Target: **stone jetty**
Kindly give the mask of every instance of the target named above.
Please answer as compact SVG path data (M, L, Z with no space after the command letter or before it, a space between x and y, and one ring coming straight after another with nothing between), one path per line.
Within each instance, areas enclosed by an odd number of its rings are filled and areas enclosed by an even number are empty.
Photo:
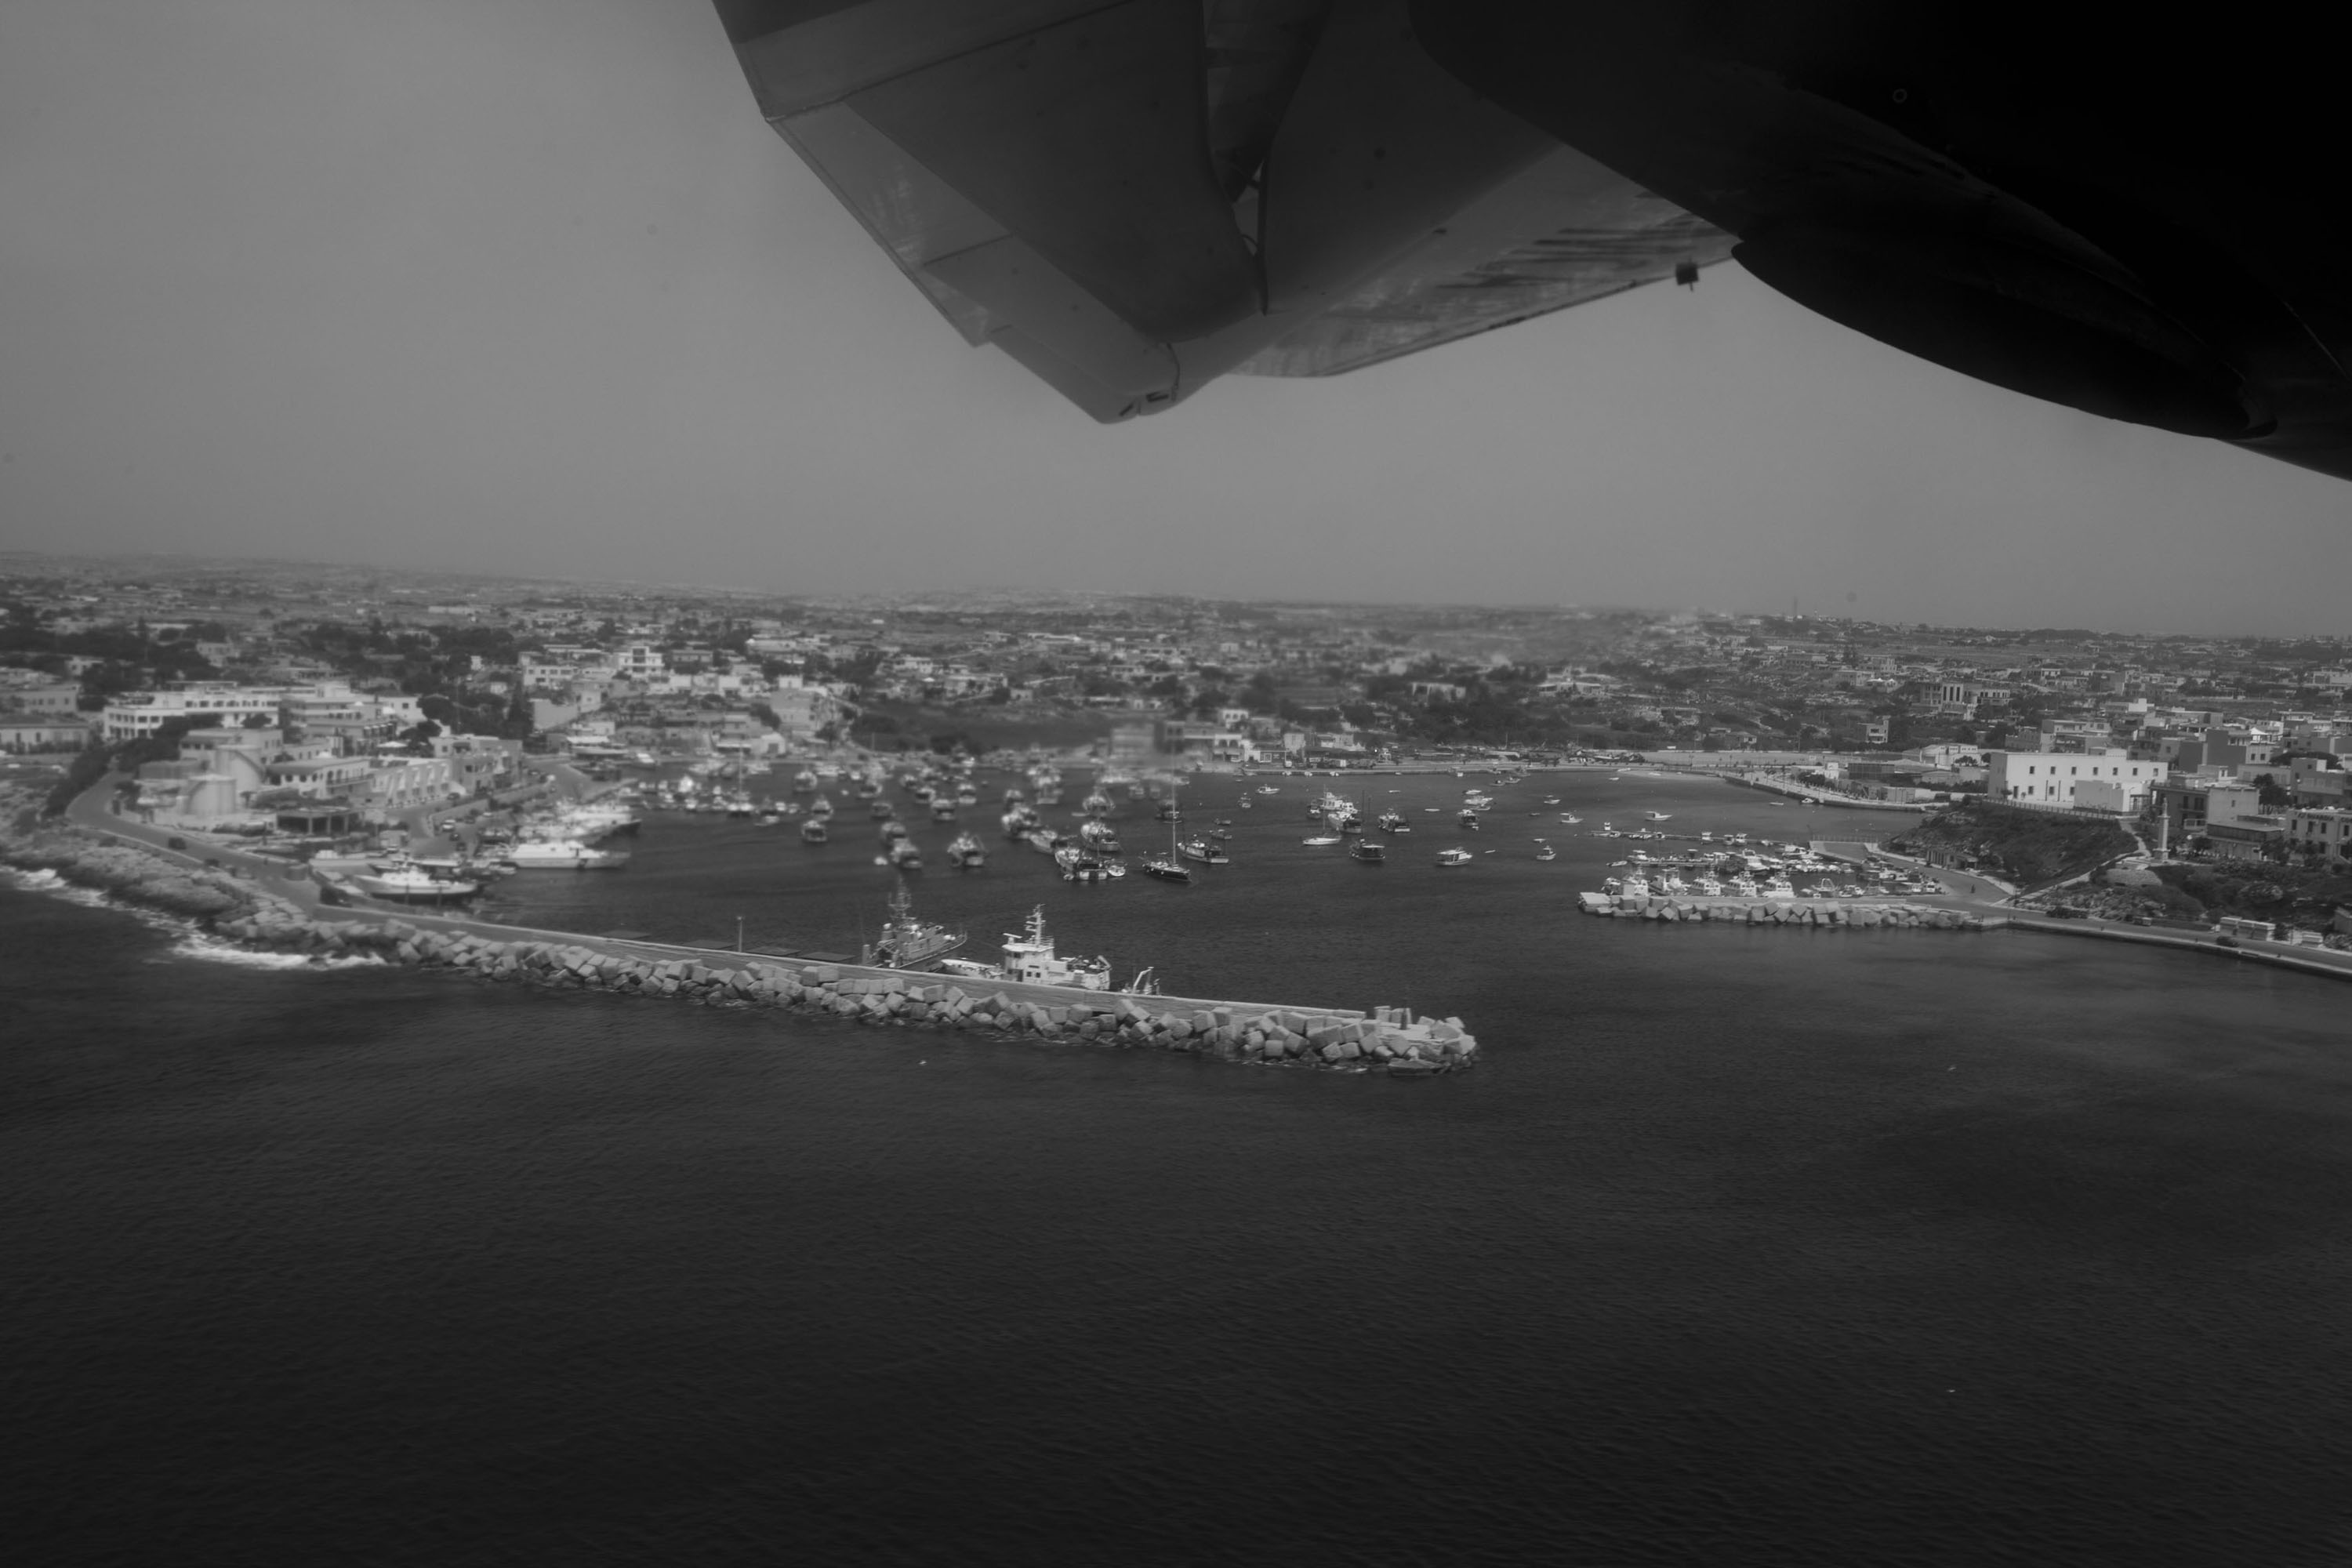
M1698 922L1847 929L1897 928L1982 931L2006 923L2000 916L1989 918L1976 912L1897 901L1834 900L1737 900L1669 897L1622 898L1589 891L1579 896L1585 912L1601 917L1675 922Z
M1423 1076L1473 1065L1478 1043L1459 1019L1415 1016L1404 1008L1379 1007L1367 1014L962 980L929 973L694 950L676 957L655 957L647 945L606 939L504 938L455 925L419 926L401 920L320 921L273 908L216 924L217 933L253 947L322 955L371 953L388 963L461 971L489 980L832 1016L860 1024L1018 1034L1062 1043L1158 1047L1244 1062Z

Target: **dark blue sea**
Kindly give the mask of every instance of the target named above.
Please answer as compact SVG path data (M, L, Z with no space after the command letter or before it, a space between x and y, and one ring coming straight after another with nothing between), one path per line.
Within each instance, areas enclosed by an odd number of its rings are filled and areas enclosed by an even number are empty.
M1303 847L1302 780L1244 813L1231 784L1190 804L1236 819L1235 863L1195 881L1066 888L1026 849L917 883L919 910L973 926L982 956L1038 902L1068 949L1158 967L1170 991L1461 1015L1486 1047L1477 1069L1430 1081L1259 1068L1156 1053L889 1030L368 967L266 967L120 910L32 890L0 894L0 1426L10 1559L42 1565L898 1563L2310 1564L2352 1563L2352 998L2342 984L2084 939L1927 932L1801 932L1587 921L1570 910L1622 845L1575 836L1657 808L1677 827L1862 837L1887 820L1784 807L1717 784L1585 774L1510 785L1475 839L1428 812L1474 781L1358 782L1367 807L1405 806L1418 831L1380 868ZM571 929L767 945L852 948L887 890L865 823L820 851L752 824L657 816L622 872L526 874L501 886L497 913ZM1430 863L1453 842L1498 852L1458 871Z

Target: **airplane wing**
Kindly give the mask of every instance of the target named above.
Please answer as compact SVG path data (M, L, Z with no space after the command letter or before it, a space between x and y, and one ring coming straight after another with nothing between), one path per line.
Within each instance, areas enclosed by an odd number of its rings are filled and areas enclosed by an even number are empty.
M1962 374L2032 396L2352 478L2352 287L2346 284L2335 57L2273 27L2138 27L2018 0L1685 0L1646 6L1618 0L716 0L761 111L969 342L994 344L1105 423L1169 408L1221 374L1324 375L1376 363L1726 259L1830 319Z
M719 9L763 114L968 342L998 346L1099 421L1115 422L1171 407L1219 374L1326 375L1372 364L1721 261L1734 238L1497 107L1433 64L1416 44L1402 0L719 0Z

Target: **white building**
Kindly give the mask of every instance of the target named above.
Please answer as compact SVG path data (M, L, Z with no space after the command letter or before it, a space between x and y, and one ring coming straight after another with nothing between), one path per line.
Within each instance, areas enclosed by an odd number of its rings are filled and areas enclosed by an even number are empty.
M1986 752L1988 799L2033 805L2075 806L2126 815L2140 810L2154 785L2167 774L2164 763L2154 759L2134 759L2121 752L2012 752L1995 749ZM2096 785L2078 799L2077 784Z
M167 721L199 713L218 714L220 725L235 729L256 718L277 724L282 706L290 699L310 701L360 701L345 684L331 683L309 686L241 686L222 682L190 683L170 690L130 694L110 700L101 717L102 734L110 743L152 735Z

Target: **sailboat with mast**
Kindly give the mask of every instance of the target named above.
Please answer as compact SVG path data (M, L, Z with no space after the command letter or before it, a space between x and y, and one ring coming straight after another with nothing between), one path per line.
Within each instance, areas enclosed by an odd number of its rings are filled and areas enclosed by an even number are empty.
M1150 856L1142 862L1141 869L1144 874L1161 880L1189 884L1192 879L1180 848L1178 836L1181 813L1177 805L1178 784L1171 782L1169 798L1160 816L1169 824L1170 840L1166 854Z

